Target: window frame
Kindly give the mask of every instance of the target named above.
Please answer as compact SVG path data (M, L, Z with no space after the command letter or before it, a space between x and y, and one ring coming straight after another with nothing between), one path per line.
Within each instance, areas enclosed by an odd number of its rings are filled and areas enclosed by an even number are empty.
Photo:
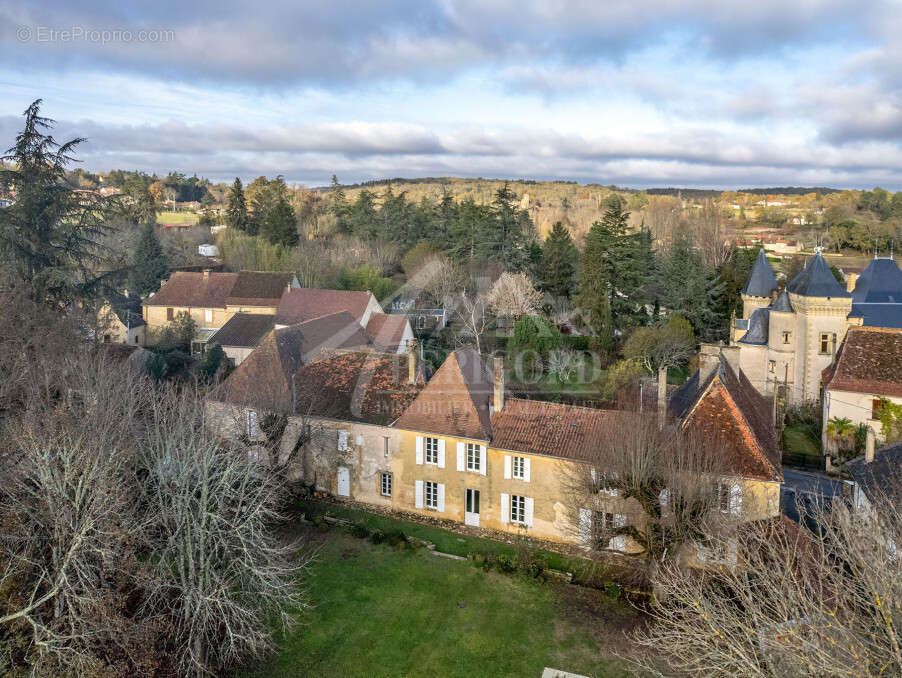
M424 464L438 465L439 459L439 439L434 437L424 436L423 453ZM432 457L430 460L430 454Z
M382 472L380 479L380 494L384 497L392 497L393 481L393 474L390 472Z
M791 339L792 333L791 331L783 331L782 333L783 341L783 345L787 345L791 343Z
M211 309L204 309L204 322L206 323L210 323L210 325L213 321L213 310Z
M776 361L774 360L769 360L768 363L768 371L771 375L776 373Z
M480 444L467 442L465 444L466 462L465 467L467 471L481 472L481 448Z
M820 347L819 353L822 355L832 355L831 346L831 333L820 333L819 338Z
M423 485L423 507L429 509L434 510L438 510L439 496L439 483L434 481L425 481ZM433 503L430 503L430 495L432 500Z
M166 312L166 318L167 322L172 322L175 318L174 308L172 307L167 307Z
M512 455L511 466L511 475L512 479L525 480L526 458L522 456ZM518 472L518 460L519 462L519 475Z
M509 516L510 522L522 525L526 525L526 497L523 495L519 495L511 494L509 497ZM520 517L514 517L518 515Z
M719 481L717 489L717 507L719 512L723 514L728 514L732 512L732 484L724 481Z

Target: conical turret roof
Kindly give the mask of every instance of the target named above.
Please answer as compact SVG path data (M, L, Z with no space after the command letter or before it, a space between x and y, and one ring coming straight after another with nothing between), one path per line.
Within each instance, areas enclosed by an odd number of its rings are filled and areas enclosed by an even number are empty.
M801 296L818 297L825 297L848 298L852 295L844 289L835 278L829 266L819 251L808 261L805 267L787 286L788 291Z
M742 290L743 294L760 297L769 297L773 290L777 288L777 282L772 269L766 257L764 250L760 249L756 260L749 277L745 285Z

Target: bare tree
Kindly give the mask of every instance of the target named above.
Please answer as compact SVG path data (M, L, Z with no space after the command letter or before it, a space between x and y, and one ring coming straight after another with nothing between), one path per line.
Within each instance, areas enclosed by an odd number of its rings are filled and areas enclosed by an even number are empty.
M643 674L661 675L778 677L801 676L885 676L902 674L902 566L896 550L902 536L902 519L897 502L884 501L876 511L859 512L840 502L813 507L804 517L820 528L817 536L785 518L744 526L739 568L710 568L692 573L671 565L662 567L654 578L662 596L652 611L652 623L633 638L663 662L647 657L639 663Z
M538 308L543 295L534 287L526 274L522 273L513 274L505 271L495 282L489 292L487 299L488 308L497 316L516 319L526 315L533 315Z
M462 328L461 334L474 342L477 352L481 353L481 338L489 326L490 320L486 295L477 292L475 293L461 292L456 299L457 303L456 313L461 322Z
M278 619L284 629L294 621L288 611L305 605L297 579L306 561L293 546L285 546L271 530L281 519L279 509L283 488L270 473L262 473L244 451L227 449L206 428L202 405L191 396L168 395L154 403L153 419L140 455L146 477L140 485L142 502L146 508L140 528L145 548L153 555L143 612L149 616L162 615L171 623L180 675L211 675L249 656L259 657L271 647L271 623Z

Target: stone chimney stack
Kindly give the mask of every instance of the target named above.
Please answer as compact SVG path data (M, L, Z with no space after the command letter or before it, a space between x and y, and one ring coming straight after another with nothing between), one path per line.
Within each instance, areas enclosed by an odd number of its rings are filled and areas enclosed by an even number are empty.
M702 384L707 381L711 374L719 368L720 364L721 347L717 344L702 344L700 349L699 360L699 383Z
M413 385L417 383L418 369L419 349L418 342L414 339L410 339L407 346L408 354L408 384Z
M850 293L854 292L858 277L858 273L850 272L846 274L846 290Z
M502 356L496 355L493 359L494 387L494 391L493 408L494 412L501 412L504 405L504 362Z
M720 348L720 352L738 378L740 369L740 354L741 348L738 346L724 346Z
M867 431L865 455L865 459L866 463L870 463L874 461L875 451L875 433L872 427L868 426Z

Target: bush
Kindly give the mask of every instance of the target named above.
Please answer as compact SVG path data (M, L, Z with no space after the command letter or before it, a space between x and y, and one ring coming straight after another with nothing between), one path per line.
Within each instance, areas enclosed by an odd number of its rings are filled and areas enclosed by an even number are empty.
M387 534L380 528L376 528L370 535L370 539L373 544L380 544L386 541Z
M357 538L363 539L368 537L370 534L369 530L363 523L357 522L352 524L349 528L349 533L353 536Z
M565 346L575 351L588 351L590 348L590 340L589 336L566 334L562 336L564 346Z
M408 543L406 536L400 529L394 529L386 532L385 535L385 539L388 544L392 546L405 545Z
M514 573L517 569L517 564L512 556L502 553L497 556L496 561L499 571L507 573Z

